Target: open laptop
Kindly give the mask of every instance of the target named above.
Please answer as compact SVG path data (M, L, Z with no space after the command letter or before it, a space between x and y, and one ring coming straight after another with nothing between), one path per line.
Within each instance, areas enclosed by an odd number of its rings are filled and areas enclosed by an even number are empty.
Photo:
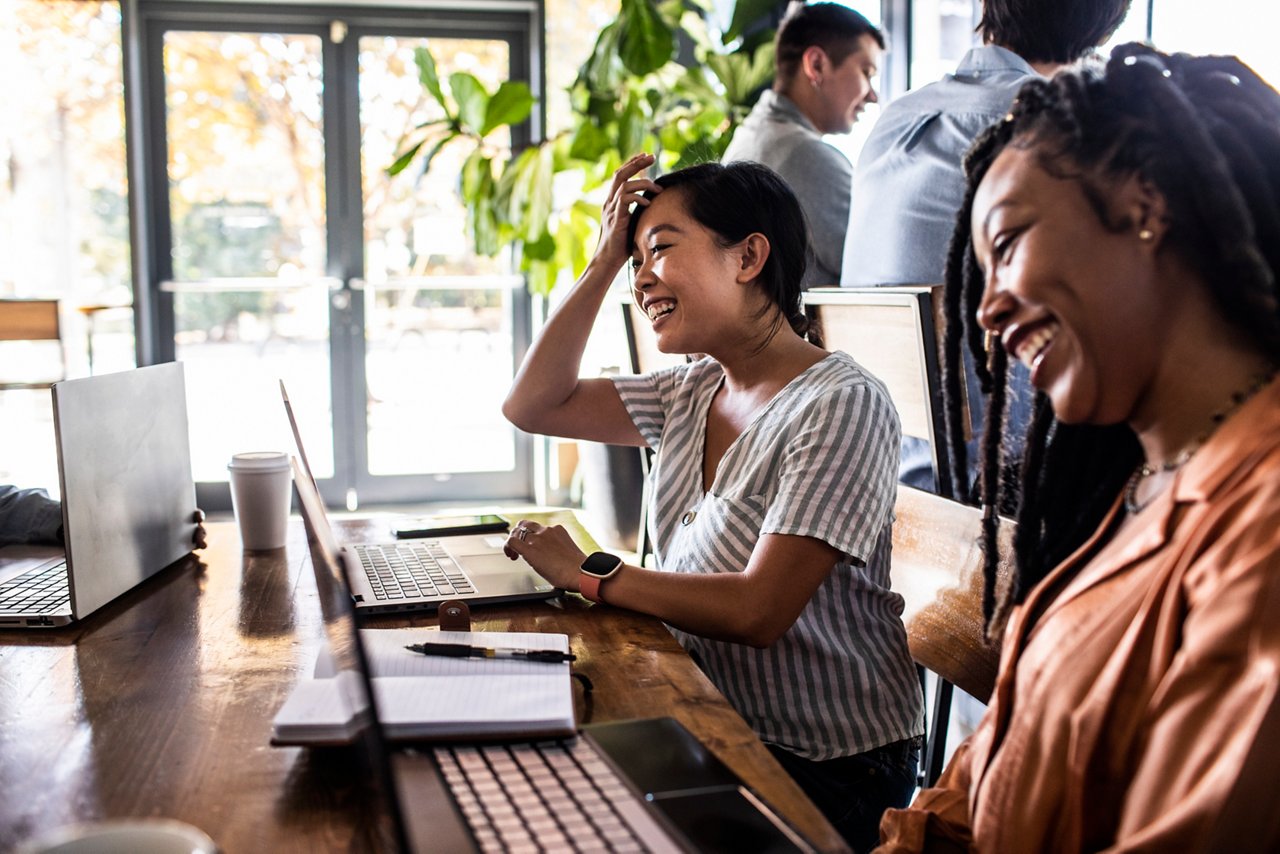
M0 628L56 627L81 619L191 552L196 502L192 475L183 365L177 362L55 383L52 392L65 547L7 547L0 550Z
M444 601L459 599L475 604L550 598L562 592L540 576L522 559L512 560L504 554L505 532L383 542L347 544L343 549L352 560L351 584L357 610L363 613L389 612L435 609ZM283 402L297 447L303 476L314 486L316 482L310 468L300 431L285 385L280 381Z
M372 829L375 850L466 852L529 850L788 852L813 850L689 732L670 718L593 725L575 738L529 743L467 745L459 744L392 753L382 732L367 659L350 598L348 552L339 551L318 493L295 459L295 484L308 538L329 648L340 681L353 708L367 710L358 743L371 780L388 809L385 823Z

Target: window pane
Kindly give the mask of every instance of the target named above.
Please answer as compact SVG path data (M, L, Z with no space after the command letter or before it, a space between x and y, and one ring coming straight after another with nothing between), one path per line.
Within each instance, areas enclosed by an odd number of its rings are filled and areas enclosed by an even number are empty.
M451 74L469 72L491 93L507 78L510 65L509 44L499 40L387 37L362 38L360 44L361 163L365 229L367 436L368 469L372 475L432 474L443 479L456 472L513 471L516 461L516 434L499 409L512 380L512 288L522 286L522 280L511 275L511 255L505 251L490 259L476 255L464 230L468 212L459 192L459 174L474 145L465 139L451 142L435 155L425 176L418 161L394 178L385 173L404 145L405 130L445 117L442 108L420 83L414 56L418 47L430 49L447 90ZM485 137L492 152L510 151L510 133L505 128Z
M1198 0L1157 0L1153 12L1153 43L1165 52L1186 52L1196 54L1229 54L1238 56L1273 86L1280 86L1280 54L1276 50L1276 34L1280 25L1280 9L1273 3L1256 0L1221 0L1210 7Z
M202 482L226 480L226 463L235 452L293 447L283 422L277 378L284 378L308 441L308 455L315 474L323 479L333 474L332 443L327 439L330 414L328 283L323 278L326 258L324 168L321 105L321 40L315 36L280 34L167 31L164 42L166 125L174 281L163 286L174 293L176 357L186 364L195 480Z
M132 368L135 364L128 220L119 3L82 0L8 0L3 6L0 109L0 297L57 298L60 302L62 345L70 376ZM6 440L0 448L0 480L58 491L51 408L47 390L0 392L6 430ZM0 347L0 375L9 380L15 367L30 372L30 378L49 379L63 370L57 343L51 346Z
M913 89L929 84L953 72L967 51L980 43L975 28L979 19L980 8L975 0L914 0L913 4L910 85Z

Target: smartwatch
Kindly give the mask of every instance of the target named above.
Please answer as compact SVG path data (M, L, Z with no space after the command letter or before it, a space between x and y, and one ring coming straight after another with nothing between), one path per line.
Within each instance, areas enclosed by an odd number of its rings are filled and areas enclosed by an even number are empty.
M584 597L593 602L600 603L604 601L600 593L600 587L603 581L615 575L624 565L623 560L617 556L603 552L594 552L580 565L580 587L579 591Z

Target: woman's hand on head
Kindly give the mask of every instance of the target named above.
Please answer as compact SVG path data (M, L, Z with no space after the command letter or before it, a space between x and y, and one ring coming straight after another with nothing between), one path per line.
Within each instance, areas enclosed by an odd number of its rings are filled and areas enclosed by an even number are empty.
M600 237L595 257L607 263L620 267L627 262L631 254L631 247L628 242L628 232L632 217L637 212L649 204L649 200L640 194L646 191L655 195L662 190L653 180L640 174L655 163L656 158L652 154L642 153L633 156L616 171L605 202L602 208Z
M558 588L573 591L579 590L578 579L581 566L587 555L579 549L564 527L559 525L545 527L535 522L521 520L512 530L504 547L505 554L513 560L523 557L537 573Z

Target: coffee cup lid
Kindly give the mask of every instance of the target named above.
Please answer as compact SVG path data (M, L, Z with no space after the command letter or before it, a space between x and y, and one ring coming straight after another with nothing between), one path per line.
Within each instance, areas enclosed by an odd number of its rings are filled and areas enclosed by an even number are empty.
M272 471L289 468L288 458L284 452L274 451L236 453L228 465L229 469L252 471Z

